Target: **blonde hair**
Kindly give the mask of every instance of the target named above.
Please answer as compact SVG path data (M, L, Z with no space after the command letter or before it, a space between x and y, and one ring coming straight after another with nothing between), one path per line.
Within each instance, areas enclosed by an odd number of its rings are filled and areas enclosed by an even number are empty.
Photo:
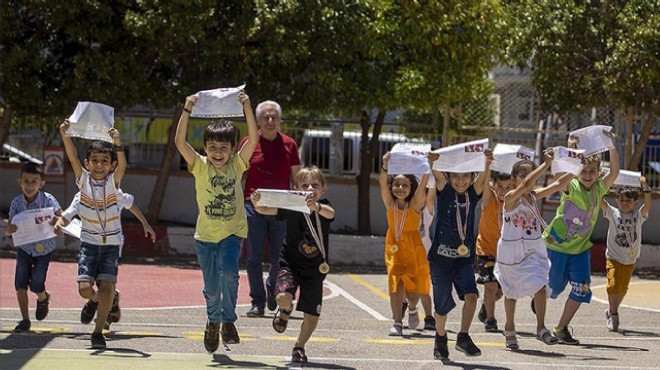
M299 187L300 183L302 183L305 179L309 177L314 179L318 181L321 185L325 187L326 183L324 175L320 169L316 166L308 166L301 168L299 172L295 175L294 180L296 187Z

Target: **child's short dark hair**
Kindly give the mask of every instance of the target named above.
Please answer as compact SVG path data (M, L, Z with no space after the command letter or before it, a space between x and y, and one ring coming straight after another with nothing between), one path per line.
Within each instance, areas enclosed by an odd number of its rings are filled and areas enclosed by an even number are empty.
M205 146L209 141L222 142L229 142L233 149L238 143L238 139L240 136L240 130L230 122L223 119L222 119L211 122L205 129L203 137L203 141Z
M404 176L410 181L411 187L410 194L406 197L404 201L409 203L412 199L417 190L418 186L418 181L416 175L406 174L402 176ZM388 186L390 190L390 194L394 197L394 195L392 192L393 181L396 176L398 176L399 175L395 175L393 176L389 176L388 181Z
M492 178L494 183L495 183L499 181L504 181L509 180L513 178L512 174L510 174L505 172L501 172L493 171Z
M87 149L86 158L89 160L93 152L94 153L106 153L110 154L111 162L115 162L117 159L117 154L115 149L114 144L104 141L97 140L92 142Z
M639 196L639 192L637 188L627 186L623 186L618 188L617 193L617 198L621 196L622 195L626 197L634 200L638 200Z
M515 178L522 171L522 167L527 166L531 166L532 170L536 169L536 167L535 163L530 160L529 160L524 159L519 161L514 164L511 172L511 176Z
M21 175L25 173L30 174L35 174L39 175L43 180L44 176L44 170L42 165L37 163L29 162L24 165L23 166L21 170Z

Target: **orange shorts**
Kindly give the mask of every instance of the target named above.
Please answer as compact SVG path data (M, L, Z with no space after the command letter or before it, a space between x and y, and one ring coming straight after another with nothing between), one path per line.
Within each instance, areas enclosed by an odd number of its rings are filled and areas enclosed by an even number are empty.
M609 259L606 260L607 280L607 294L616 294L625 295L628 289L631 278L635 268L635 264L627 265L622 264L615 260Z

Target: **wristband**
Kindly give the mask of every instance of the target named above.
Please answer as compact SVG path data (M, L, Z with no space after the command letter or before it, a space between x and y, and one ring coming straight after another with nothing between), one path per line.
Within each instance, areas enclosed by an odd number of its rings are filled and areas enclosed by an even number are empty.
M123 146L120 145L120 146L115 145L114 147L116 152L123 152L124 150Z
M387 169L382 166L381 167L381 172L386 172L389 170Z
M184 107L183 110L183 111L189 113L187 114L191 114L191 110Z
M642 192L645 193L651 193L651 189L649 188L645 189L642 189Z

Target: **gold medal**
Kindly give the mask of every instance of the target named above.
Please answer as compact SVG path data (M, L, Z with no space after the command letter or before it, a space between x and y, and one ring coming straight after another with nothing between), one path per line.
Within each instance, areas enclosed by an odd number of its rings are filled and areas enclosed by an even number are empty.
M326 274L330 271L330 267L328 263L324 262L319 266L319 270L322 274Z
M629 254L630 257L634 257L635 255L635 250L632 246L628 249L630 249Z
M107 240L105 235L103 235L102 238L102 243L105 244L106 244L106 240Z
M457 249L457 253L461 256L466 256L469 252L469 250L467 246L463 244L461 244Z
M390 249L391 253L396 253L399 249L397 244L392 244L394 245L391 245Z
M37 243L35 246L35 251L38 253L43 253L45 249L44 245L41 243Z

